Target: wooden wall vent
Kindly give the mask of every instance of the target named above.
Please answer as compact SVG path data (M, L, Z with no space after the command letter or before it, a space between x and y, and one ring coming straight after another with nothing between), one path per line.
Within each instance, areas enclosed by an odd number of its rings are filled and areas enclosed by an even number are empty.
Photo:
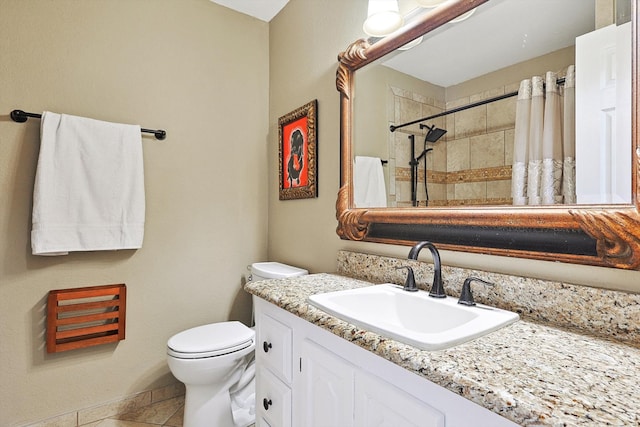
M53 353L114 342L125 339L126 299L126 288L125 284L110 285L56 290L49 291L47 307L47 353Z

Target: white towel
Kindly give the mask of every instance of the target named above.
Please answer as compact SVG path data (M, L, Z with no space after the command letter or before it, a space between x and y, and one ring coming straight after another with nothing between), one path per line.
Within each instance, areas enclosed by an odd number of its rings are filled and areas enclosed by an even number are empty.
M354 167L354 203L357 208L372 207L387 207L387 201L386 191L381 159L376 157L372 157L356 156Z
M130 249L141 248L143 239L145 214L144 182L141 131L140 126L119 124L48 112L43 112L41 126L41 143L34 188L31 242L33 255L63 255L73 251L84 251Z

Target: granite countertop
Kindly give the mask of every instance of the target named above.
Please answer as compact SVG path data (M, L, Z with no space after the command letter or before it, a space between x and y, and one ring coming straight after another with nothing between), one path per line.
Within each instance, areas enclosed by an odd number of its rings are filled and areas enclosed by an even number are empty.
M555 426L583 425L594 426L640 426L640 349L621 343L522 320L488 335L446 350L425 351L356 327L308 304L307 297L314 294L373 285L372 283L331 274L314 274L294 278L249 282L244 286L247 291L433 382L521 425L530 426L548 425Z

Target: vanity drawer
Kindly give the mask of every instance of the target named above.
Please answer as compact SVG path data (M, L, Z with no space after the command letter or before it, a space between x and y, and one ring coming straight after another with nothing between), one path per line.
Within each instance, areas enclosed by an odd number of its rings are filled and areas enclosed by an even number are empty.
M258 339L256 343L256 357L261 365L270 369L276 375L289 385L292 380L292 329L274 318L266 314L260 314L257 324L258 330Z
M291 405L292 401L291 389L265 368L259 367L257 371L256 386L256 411L257 427L263 426L264 427L272 426L285 427L291 427L292 411Z

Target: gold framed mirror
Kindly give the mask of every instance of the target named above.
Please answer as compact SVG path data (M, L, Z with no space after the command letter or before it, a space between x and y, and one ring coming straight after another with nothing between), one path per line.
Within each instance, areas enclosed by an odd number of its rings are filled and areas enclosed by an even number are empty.
M413 245L416 241L430 240L443 249L629 269L640 269L640 206L638 201L640 164L640 150L637 133L638 97L638 0L632 0L631 81L631 152L629 156L631 189L630 203L612 204L585 204L530 206L497 206L357 208L354 203L353 166L355 157L354 140L355 81L359 70L393 52L411 41L438 29L452 20L492 0L449 0L442 5L425 13L394 33L373 43L363 39L357 40L338 56L339 62L335 84L340 94L341 128L341 165L340 188L336 204L337 232L341 239L407 245Z

